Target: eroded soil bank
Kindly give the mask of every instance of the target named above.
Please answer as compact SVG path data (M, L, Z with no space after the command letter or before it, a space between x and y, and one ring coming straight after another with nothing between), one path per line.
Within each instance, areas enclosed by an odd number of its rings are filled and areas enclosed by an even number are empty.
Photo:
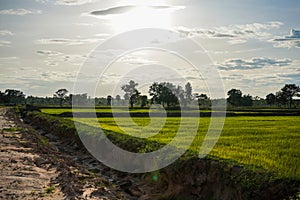
M26 134L37 139L31 141L27 145L32 148L32 146L40 146L35 151L44 156L51 162L56 172L51 180L57 180L54 182L57 194L63 195L63 198L69 197L73 198L118 199L290 199L299 192L300 185L299 181L278 178L272 174L262 172L246 170L244 167L213 159L199 159L193 156L181 158L170 166L157 172L144 174L131 174L118 172L103 165L92 157L85 149L82 145L77 135L74 127L66 126L66 122L62 119L51 117L50 119L47 115L37 112L27 112L25 109L22 113L24 121L30 124L37 130L39 134L32 130ZM139 148L144 145L139 141L123 140L112 134L110 138L118 143L121 148L132 150Z

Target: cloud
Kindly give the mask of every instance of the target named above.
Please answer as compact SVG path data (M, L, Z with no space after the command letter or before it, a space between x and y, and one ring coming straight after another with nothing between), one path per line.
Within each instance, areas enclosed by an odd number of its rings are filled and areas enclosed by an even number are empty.
M0 40L0 47L10 47L11 42L9 41L4 40Z
M277 75L281 78L284 78L288 80L291 80L299 82L300 73L298 72L294 73L282 73Z
M12 31L4 30L0 30L0 36L11 36L15 34L11 32Z
M40 10L35 10L19 9L9 9L7 10L0 10L0 14L5 15L19 15L23 16L21 15L34 14L40 14L43 12Z
M126 63L132 65L146 65L155 64L158 62L156 61L147 59L140 57L132 56L128 55L125 55L127 56L123 56L119 61L119 62L124 63Z
M62 53L57 51L45 50L39 50L35 52L39 55L48 57L43 61L45 62L47 66L56 66L60 63L64 62L68 62L74 65L81 65L84 61L86 58L86 56L85 55L81 55L73 54L71 55Z
M218 64L218 68L221 70L229 71L232 70L245 70L260 69L269 66L288 66L292 61L289 59L284 59L266 58L253 58L249 60L239 59L230 59L225 61L224 63Z
M101 40L99 39L90 39L92 38L86 39L74 39L58 38L51 38L47 39L40 39L35 42L37 44L58 44L73 45L77 45L88 44L98 42Z
M55 4L58 5L62 5L73 6L82 5L94 2L96 0L56 0Z
M11 61L19 59L18 57L0 57L0 61Z
M95 16L102 17L114 15L118 15L126 13L136 8L142 7L142 6L128 5L127 6L123 6L113 7L101 10L94 11L90 12L90 15ZM155 10L177 10L182 9L185 7L181 6L143 6L144 7Z
M197 37L219 39L228 39L230 44L239 44L247 42L248 40L253 38L256 39L261 39L271 38L272 34L268 33L267 30L278 28L284 24L280 22L274 21L275 22L261 23L255 23L249 24L235 25L216 27L209 29L194 28L190 28L179 26L181 27L177 27L174 29L185 36L192 37Z
M48 2L48 0L34 0L39 3L44 3Z
M274 47L291 48L293 47L300 48L300 30L291 29L290 33L291 34L286 36L280 37L278 37L272 40L270 41L275 43L274 46Z
M56 51L44 50L39 50L35 52L40 55L53 56L57 56L63 54L61 53Z

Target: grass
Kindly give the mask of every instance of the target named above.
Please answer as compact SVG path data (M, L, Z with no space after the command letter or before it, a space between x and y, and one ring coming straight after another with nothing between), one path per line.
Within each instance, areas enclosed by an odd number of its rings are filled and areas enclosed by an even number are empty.
M255 168L262 168L280 175L281 176L300 180L300 123L300 118L296 116L272 116L256 117L241 116L237 117L227 117L225 123L222 133L216 145L210 153L210 156L226 159ZM198 152L208 128L210 122L210 118L202 118L199 120L196 118L186 118L185 121L180 122L180 118L167 118L165 125L164 120L160 118L151 118L156 121L152 124L150 128L147 127L151 122L150 118L133 118L131 122L131 118L116 118L117 122L112 118L99 118L98 121L95 119L81 118L76 120L82 123L95 127L100 127L107 132L111 131L122 134L130 134L134 136L138 136L149 137L148 140L157 141L161 143L169 143L175 136L181 123L184 123L182 134L178 139L177 147L181 148L185 141L192 138L190 131L195 124L199 123L199 128L196 136L190 148L193 152Z

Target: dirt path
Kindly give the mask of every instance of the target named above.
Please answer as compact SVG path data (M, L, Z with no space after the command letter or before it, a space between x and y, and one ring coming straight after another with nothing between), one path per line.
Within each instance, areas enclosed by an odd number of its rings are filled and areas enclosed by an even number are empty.
M51 180L56 179L58 175L56 167L50 167L50 164L41 166L37 163L42 159L41 156L34 152L34 149L29 147L25 147L28 142L24 136L20 127L18 127L14 121L5 114L9 110L5 108L0 108L0 131L1 129L0 142L1 145L0 150L0 198L5 199L63 199L63 194L59 188L55 188L55 185L51 185Z
M51 143L44 137L40 136L36 131L29 126L22 123L12 110L7 108L0 108L0 187L0 199L79 199L139 199L135 196L127 193L114 184L108 178L96 174L90 171L76 161L72 156L60 151L58 147Z

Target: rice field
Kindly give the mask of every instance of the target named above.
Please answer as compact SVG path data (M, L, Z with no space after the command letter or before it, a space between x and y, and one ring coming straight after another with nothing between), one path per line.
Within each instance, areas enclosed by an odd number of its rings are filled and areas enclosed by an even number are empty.
M240 116L236 117L227 117L220 137L210 154L212 156L245 165L251 168L262 168L275 173L283 177L287 177L300 180L300 118L297 116L267 116L259 117ZM167 118L165 122L163 118L105 118L92 119L88 118L79 118L74 120L95 127L100 127L105 131L111 131L122 134L129 134L135 136L141 136L149 140L156 141L167 144L174 138L181 124L182 134L178 140L184 142L193 138L190 133L192 127L198 123L199 125L196 136L193 141L190 150L198 152L202 143L210 122L210 117L196 118L186 118L183 123L179 118ZM178 142L176 147L180 148L182 143Z

